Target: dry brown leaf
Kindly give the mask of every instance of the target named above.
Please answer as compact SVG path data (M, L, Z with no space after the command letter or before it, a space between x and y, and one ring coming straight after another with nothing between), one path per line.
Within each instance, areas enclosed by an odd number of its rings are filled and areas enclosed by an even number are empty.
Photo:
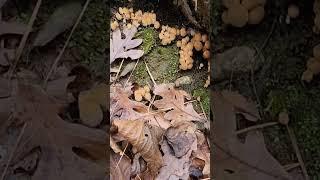
M195 132L195 133L197 137L197 150L193 151L191 156L202 160L206 163L205 164L202 171L203 175L210 175L210 150L207 139L206 138L204 134L200 132Z
M161 168L156 180L177 179L189 179L189 169L191 162L190 158L192 151L192 150L196 149L196 142L192 145L192 149L187 152L187 154L179 158L174 155L167 141L165 140L161 143L161 147L163 154L164 152L163 161L163 167Z
M289 175L276 159L267 151L262 133L257 131L247 133L244 144L240 141L235 133L236 129L236 123L235 108L230 99L224 97L222 93L216 92L212 92L213 104L214 123L212 137L211 137L215 144L215 152L213 156L214 168L214 175L216 179L230 180L234 179L245 180L275 180L280 178L285 179L289 179Z
M75 77L76 76L68 76L70 77L66 77L51 81L48 82L47 86L46 91L50 97L54 97L58 103L59 102L61 104L66 104L71 102L75 99L70 95L72 94L67 93L67 87L70 82L74 81Z
M161 153L159 149L158 145L163 133L161 130L154 126L148 127L150 126L145 125L144 121L140 120L114 120L113 123L118 129L118 134L126 139L137 151L137 153L140 153L143 158L147 163L148 169L151 175L155 176L158 172L160 167L161 167L163 162Z
M15 54L15 50L13 49L9 49L1 48L0 51L0 65L5 66L9 66L11 61L14 59Z
M228 91L225 90L221 92L224 98L230 102L233 106L234 107L236 112L239 113L243 114L247 120L254 121L256 121L261 118L260 117L259 112L256 106L256 104L251 101L249 101L244 97L239 94L240 93Z
M194 109L192 104L190 103L186 103L185 105L185 99L190 99L190 95L186 93L186 92L182 90L178 90L174 88L174 84L159 84L161 85L156 85L154 89L154 94L162 97L162 99L154 101L155 108L156 107L160 109L168 109L166 110L172 109L165 114L164 118L172 122L170 123L172 124L178 123L181 121L202 121L203 119Z
M131 169L131 164L130 159L125 156L124 155L120 161L120 158L121 156L112 152L111 151L110 158L110 180L128 180L130 179ZM117 165L118 163L118 167Z
M175 156L179 158L185 155L189 152L192 147L192 146L197 139L195 133L195 129L194 124L186 122L184 122L169 128L166 132L165 135L166 138L168 143L172 148Z
M0 36L6 34L15 34L22 35L27 29L28 28L26 24L24 24L16 22L8 22L0 21Z
M86 125L91 127L95 127L99 125L103 119L103 112L102 108L106 111L107 94L109 87L105 84L99 84L99 85L95 87L90 90L81 92L79 95L79 100L78 98L79 103L80 119L82 123Z
M55 180L59 179L64 180L76 179L83 180L100 180L104 178L105 174L104 168L96 163L78 156L73 150L84 147L93 146L104 147L105 150L106 148L105 132L98 130L88 128L81 125L69 123L61 119L58 115L58 106L40 87L31 85L19 84L17 95L15 112L17 116L16 117L27 124L21 139L21 142L18 146L14 158L12 162L15 163L25 154L29 152L36 147L40 147L41 151L41 156L36 169L32 176L32 180L41 180L45 179L50 180ZM105 157L99 157L103 159Z

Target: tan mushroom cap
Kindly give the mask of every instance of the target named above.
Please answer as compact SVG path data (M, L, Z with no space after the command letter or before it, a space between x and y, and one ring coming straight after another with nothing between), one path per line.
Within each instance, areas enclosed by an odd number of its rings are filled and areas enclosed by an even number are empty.
M237 5L233 5L229 8L227 12L226 17L222 18L226 20L225 24L230 24L236 27L241 27L245 26L248 21L248 10L243 6L239 4Z
M313 49L313 56L318 60L320 60L320 44L316 45Z
M264 7L262 6L257 6L257 7L249 11L248 24L258 24L263 20L265 13Z
M309 70L305 70L307 71L304 71L302 75L301 80L309 82L311 82L311 81L313 78L313 72Z
M297 18L298 17L300 12L299 7L293 4L291 4L290 6L289 4L288 11L288 16L291 18Z
M263 6L265 5L266 1L267 0L242 0L241 5L243 5L247 10L251 10L256 7L260 5Z

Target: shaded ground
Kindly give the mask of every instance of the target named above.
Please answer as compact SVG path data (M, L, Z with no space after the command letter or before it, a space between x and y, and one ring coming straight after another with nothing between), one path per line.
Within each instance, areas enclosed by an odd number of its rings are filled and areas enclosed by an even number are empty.
M314 17L312 8L313 6L313 1L303 2L296 2L300 9L300 15L296 20L292 20L290 24L285 24L285 17L287 13L287 7L291 1L268 1L265 7L266 13L264 20L261 24L254 26L247 26L243 28L233 28L222 25L220 16L222 9L220 3L214 4L213 21L214 53L220 53L232 47L244 45L256 49L260 50L265 62L259 70L253 76L250 74L245 74L223 82L215 83L215 87L219 89L229 89L236 90L257 102L261 103L260 109L263 113L263 121L275 121L279 112L288 111L290 118L290 126L293 128L309 174L313 179L319 177L320 167L320 154L319 150L320 146L319 96L320 92L319 85L319 77L317 77L310 83L305 83L300 80L308 59L312 54L312 48L320 42L319 35L314 34L312 30ZM269 151L284 165L285 164L296 162L292 148L284 127L272 127L264 130Z

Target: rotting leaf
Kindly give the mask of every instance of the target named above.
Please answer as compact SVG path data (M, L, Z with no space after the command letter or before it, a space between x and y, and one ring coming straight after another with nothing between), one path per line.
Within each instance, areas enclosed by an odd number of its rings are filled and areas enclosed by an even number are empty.
M232 179L249 180L267 180L286 179L290 179L288 174L283 167L267 150L262 133L258 131L248 132L244 144L239 140L235 132L236 130L236 115L235 117L236 110L230 99L224 97L222 93L218 92L212 92L213 99L213 103L212 107L214 116L213 136L211 137L215 144L215 153L213 156L213 162L215 163L214 170L214 178L226 180Z
M125 156L122 157L122 159L120 159L120 155L111 152L110 157L110 167L113 167L111 168L110 169L110 180L129 180L130 178L131 168L131 164L130 159ZM118 167L117 165L118 163Z
M165 109L170 110L165 114L164 118L170 121L171 121L173 125L175 122L184 121L202 121L203 119L194 109L192 104L190 103L186 103L185 105L185 99L189 99L191 96L184 91L183 90L179 90L174 88L174 84L159 84L161 85L156 85L154 89L154 94L158 95L162 97L162 99L154 101L154 106L160 109Z
M106 147L106 139L105 132L100 130L92 129L77 124L69 123L61 119L58 115L58 107L52 99L38 86L19 84L17 95L15 112L16 118L26 123L26 128L22 136L21 141L22 143L18 145L12 163L18 162L21 157L36 147L40 147L41 151L41 156L36 169L32 176L32 180L41 180L45 179L50 180L55 180L59 179L64 180L76 179L83 180L100 180L104 178L105 174L105 169L99 165L86 159L81 158L73 152L73 148L80 148L90 146Z
M49 19L44 26L37 35L34 41L33 46L43 46L45 45L52 40L58 35L60 34L72 26L75 22L81 11L82 7L82 5L78 2L73 2L65 4L64 5L56 9L55 12L51 15Z
M4 35L5 34L12 34L23 35L24 33L27 29L27 25L25 24L20 23L16 22L8 22L0 21L0 36Z
M95 127L100 124L103 119L103 112L102 107L105 111L106 110L106 106L107 98L108 87L107 85L102 83L91 89L87 91L84 91L79 94L79 103L80 119L82 123L86 125L91 127Z
M125 36L124 40L123 38L122 40L120 29L115 30L112 34L112 38L110 41L110 64L114 62L116 59L121 58L126 58L130 57L132 59L137 59L141 57L144 53L143 49L141 50L132 49L137 47L142 43L142 39L132 39L136 33L137 32L137 28L135 27L129 28L131 29L126 28L122 31Z
M137 151L137 153L140 153L143 158L147 163L148 168L149 172L154 177L158 172L163 162L161 153L158 147L158 144L162 136L163 132L158 128L154 126L148 126L141 120L113 120L113 124L118 127L118 134L126 139Z

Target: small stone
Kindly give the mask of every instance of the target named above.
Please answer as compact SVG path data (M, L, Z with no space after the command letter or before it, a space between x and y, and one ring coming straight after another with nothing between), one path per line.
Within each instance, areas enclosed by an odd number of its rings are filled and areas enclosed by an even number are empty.
M175 86L178 87L180 87L182 85L188 85L192 83L192 80L190 76L183 76L179 78L175 81Z

